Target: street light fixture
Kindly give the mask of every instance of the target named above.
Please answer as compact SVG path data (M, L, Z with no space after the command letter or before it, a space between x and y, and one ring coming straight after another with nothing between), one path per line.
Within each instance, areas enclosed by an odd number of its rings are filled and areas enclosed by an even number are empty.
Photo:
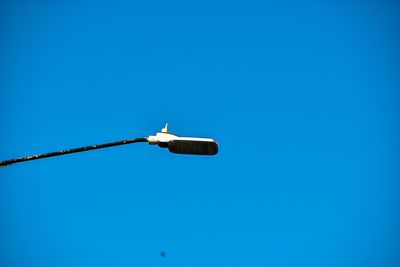
M150 136L146 138L133 138L114 142L88 146L70 149L47 153L6 160L0 162L0 167L8 166L16 163L63 155L110 147L140 142L148 142L149 144L156 145L163 148L168 148L170 152L178 154L207 155L214 155L218 153L218 143L213 139L207 138L187 137L183 137L170 133L168 127L168 122L165 127L159 132L157 132L155 136Z

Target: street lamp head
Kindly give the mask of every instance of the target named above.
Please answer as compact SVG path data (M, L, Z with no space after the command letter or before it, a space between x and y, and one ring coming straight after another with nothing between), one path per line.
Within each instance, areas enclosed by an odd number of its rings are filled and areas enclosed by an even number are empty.
M165 128L164 128L154 136L148 136L147 141L151 144L156 144L164 148L168 148L170 152L178 154L208 155L214 155L218 153L218 143L214 139L208 138L185 137L181 137L170 133L168 129L168 123Z

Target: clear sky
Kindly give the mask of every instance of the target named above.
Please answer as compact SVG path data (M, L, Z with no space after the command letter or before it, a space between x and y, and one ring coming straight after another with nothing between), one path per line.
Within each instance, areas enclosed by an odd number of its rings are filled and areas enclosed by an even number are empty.
M219 154L213 157L176 155L157 147L142 143L23 163L0 169L0 266L173 266L177 265L254 266L400 266L400 260L400 65L400 6L393 1L329 1L317 4L306 1L271 3L264 1L123 1L1 1L0 9L0 160L4 159L153 134L169 122L171 131L181 135L216 138L219 142Z

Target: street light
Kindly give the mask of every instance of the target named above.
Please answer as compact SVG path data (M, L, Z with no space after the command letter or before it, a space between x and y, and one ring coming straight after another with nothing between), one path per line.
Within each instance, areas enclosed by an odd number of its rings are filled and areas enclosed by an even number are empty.
M140 142L148 142L149 144L156 145L163 148L168 148L170 152L178 154L208 155L214 155L218 153L218 143L213 139L207 138L187 137L183 137L170 133L168 127L168 122L165 127L159 132L157 132L155 136L150 136L146 138L133 138L114 142L88 146L70 149L47 153L34 155L13 159L5 160L0 162L0 167L8 166L16 163L63 155L110 147Z

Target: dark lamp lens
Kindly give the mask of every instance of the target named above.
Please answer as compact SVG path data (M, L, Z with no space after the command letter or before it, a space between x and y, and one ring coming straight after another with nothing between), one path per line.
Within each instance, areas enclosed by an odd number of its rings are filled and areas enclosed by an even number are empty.
M216 142L208 141L183 140L182 140L172 140L168 142L168 147L170 152L180 154L185 154L206 155L214 155L218 153L218 145Z

